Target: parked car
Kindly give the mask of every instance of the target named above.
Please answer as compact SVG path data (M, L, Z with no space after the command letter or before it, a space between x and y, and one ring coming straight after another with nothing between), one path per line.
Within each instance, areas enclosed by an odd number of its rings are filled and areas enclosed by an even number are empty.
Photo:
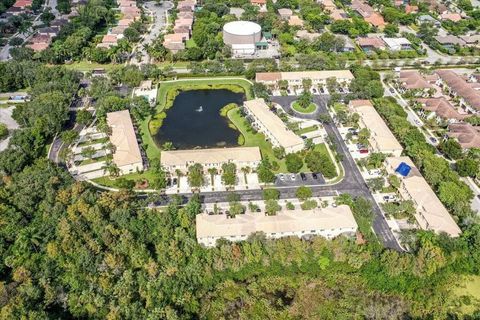
M312 177L315 181L316 180L318 179L318 175L316 173L312 173Z
M306 181L307 179L306 175L304 173L300 173L300 176L302 181Z
M390 93L393 93L391 94L395 93L395 90L393 88L391 88L389 89Z
M290 177L292 181L295 181L296 179L296 174L291 174Z
M433 143L438 143L438 140L434 137L430 137L429 140Z
M383 195L383 200L387 202L391 201L396 200L396 196L394 195L385 195L384 197Z
M281 175L280 173L279 178L281 181L285 181L285 177L282 173Z
M361 149L360 148L359 153L364 154L365 154L369 153L368 149Z

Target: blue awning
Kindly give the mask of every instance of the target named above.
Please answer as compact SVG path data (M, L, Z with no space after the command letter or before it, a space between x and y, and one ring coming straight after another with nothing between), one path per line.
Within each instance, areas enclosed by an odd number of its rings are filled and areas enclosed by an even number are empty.
M405 162L401 162L397 169L395 171L401 175L405 177L410 173L411 169L411 167L407 164Z

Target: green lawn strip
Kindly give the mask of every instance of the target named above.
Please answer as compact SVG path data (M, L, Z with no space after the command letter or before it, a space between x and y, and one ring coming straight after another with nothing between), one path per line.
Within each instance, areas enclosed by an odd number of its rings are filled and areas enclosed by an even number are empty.
M332 162L338 166L339 170L339 174L334 178L328 181L331 183L335 183L340 181L343 179L344 173L343 168L340 163L337 162L336 159L331 157L329 152L328 152L327 148L326 143L316 144L314 150L320 153L325 154L330 158Z
M141 173L134 173L123 175L121 177L114 179L109 178L111 177L102 177L94 179L91 180L103 186L104 186L116 188L116 183L119 178L123 178L129 180L136 181L145 179L149 181L150 185L155 177L155 176L154 172L148 170Z
M164 62L159 62L154 64L160 67L168 67L170 66L174 68L186 68L189 66L190 62L186 61L171 62L167 61L162 61Z
M255 134L251 131L249 131L249 126L247 120L241 115L239 107L231 110L227 114L228 118L241 133L244 139L243 146L248 147L253 147L258 146L260 149L263 158L268 157L270 161L274 160L278 162L280 168L275 172L287 172L285 161L276 159L273 152L272 145L268 142L266 140L264 135L260 133L255 133Z
M80 71L91 71L95 69L103 69L107 70L107 71L119 66L120 65L112 64L107 64L91 63L87 61L78 61L80 62L75 62L68 64L63 65L68 69Z
M149 123L151 118L150 116L140 123L139 124L139 128L140 134L142 141L142 145L146 153L148 159L151 161L155 159L160 159L161 150L157 147L149 130Z
M305 134L311 132L312 132L318 129L318 126L316 125L312 125L314 126L311 126L301 129L295 131L296 134L299 135Z
M317 106L313 103L310 103L308 107L306 108L301 107L298 102L294 102L292 105L292 108L296 111L300 113L307 114L312 113L316 110Z
M99 158L88 159L81 161L79 165L80 166L86 165L99 162L106 161L113 158L111 155L106 155L108 156L97 157Z
M103 143L108 143L109 139L110 138L107 137L103 138L94 140L84 141L85 142L78 143L78 147L82 147L96 144Z

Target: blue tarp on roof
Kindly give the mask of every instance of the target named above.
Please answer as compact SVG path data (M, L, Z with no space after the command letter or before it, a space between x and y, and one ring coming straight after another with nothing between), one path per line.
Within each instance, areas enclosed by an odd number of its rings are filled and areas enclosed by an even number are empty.
M395 171L399 173L401 175L405 177L410 173L411 169L411 167L407 164L405 162L401 162L397 169Z

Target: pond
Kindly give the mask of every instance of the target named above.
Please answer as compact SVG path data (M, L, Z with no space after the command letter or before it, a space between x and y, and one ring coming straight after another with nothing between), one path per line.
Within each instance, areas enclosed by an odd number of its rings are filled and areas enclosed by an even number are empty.
M234 103L241 105L245 99L244 93L236 93L229 90L192 90L180 92L175 99L171 108L166 111L166 117L157 133L154 137L156 143L160 146L166 142L172 142L176 149L210 148L238 146L238 138L240 134L237 130L229 127L229 119L220 115L220 109L230 103Z

